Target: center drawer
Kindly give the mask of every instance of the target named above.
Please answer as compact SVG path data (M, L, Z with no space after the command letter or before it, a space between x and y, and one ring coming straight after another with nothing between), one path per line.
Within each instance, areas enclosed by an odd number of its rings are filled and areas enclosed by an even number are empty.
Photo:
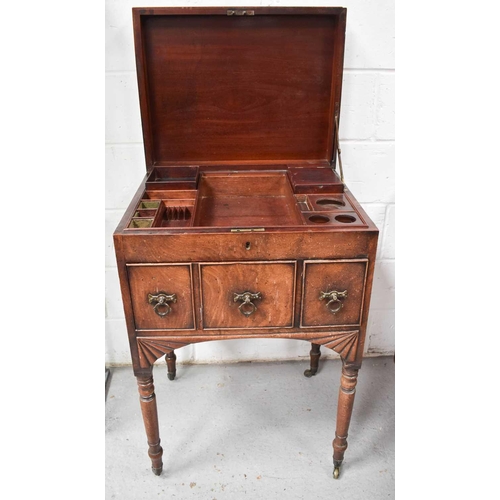
M212 263L200 264L202 311L203 329L249 329L283 327L288 328L293 327L295 294L296 261L274 261L268 262Z

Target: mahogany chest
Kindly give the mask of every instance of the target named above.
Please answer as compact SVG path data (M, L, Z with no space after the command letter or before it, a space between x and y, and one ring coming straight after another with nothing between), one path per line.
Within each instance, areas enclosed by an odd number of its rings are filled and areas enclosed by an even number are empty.
M241 8L134 8L133 15L138 84L147 172L114 234L114 241L134 373L137 378L153 473L162 473L162 454L152 372L154 362L165 355L170 380L175 379L175 350L193 343L225 339L278 338L303 340L311 343L311 368L304 374L311 377L317 371L321 345L338 352L343 362L334 442L334 475L337 479L345 451L358 371L362 362L378 234L377 229L344 183L338 141L346 18L345 8Z

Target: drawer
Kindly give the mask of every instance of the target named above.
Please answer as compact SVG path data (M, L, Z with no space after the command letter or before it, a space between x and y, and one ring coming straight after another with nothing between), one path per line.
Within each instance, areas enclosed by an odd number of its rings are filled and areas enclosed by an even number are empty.
M286 328L293 327L296 266L296 261L276 261L272 262L212 263L200 264L203 329L248 329L282 327Z
M170 330L195 329L194 318L192 275L191 265L154 264L148 265L142 265L128 264L127 267L136 329L153 329Z
M304 261L302 309L301 314L301 327L336 326L356 326L361 324L364 292L366 280L368 259L354 259L350 260L322 261Z

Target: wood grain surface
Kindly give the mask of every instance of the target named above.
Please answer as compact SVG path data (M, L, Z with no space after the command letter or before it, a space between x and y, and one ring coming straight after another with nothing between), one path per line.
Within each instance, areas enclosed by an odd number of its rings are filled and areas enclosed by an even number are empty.
M294 298L295 290L295 262L252 263L218 264L200 264L201 277L203 312L203 328L208 329L229 329L234 328L249 329L273 327L293 327ZM262 298L254 301L257 310L247 317L239 311L240 302L234 302L234 293L240 294L247 291L254 293L260 292Z

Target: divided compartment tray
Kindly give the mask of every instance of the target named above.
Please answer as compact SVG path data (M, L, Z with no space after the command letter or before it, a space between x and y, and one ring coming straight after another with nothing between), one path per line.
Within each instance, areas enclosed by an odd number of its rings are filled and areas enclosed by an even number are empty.
M196 202L196 191L192 190L190 191L159 191L145 192L143 197L138 204L128 225L128 229L146 229L168 227L183 227L192 226ZM162 199L151 199L149 196L161 194ZM166 196L172 195L167 199L163 199L164 194Z
M314 211L310 212L304 211L302 215L306 224L318 226L324 225L340 227L355 227L366 226L365 222L361 219L357 213L353 211L349 212L325 212Z
M170 167L154 167L146 180L146 190L155 190L159 189L170 190L193 190L197 188L199 173L199 166L172 166Z
M129 229L145 229L153 227L156 218L158 214L158 211L161 205L161 200L141 199L136 208L128 226Z
M334 194L327 193L323 194L296 194L295 196L298 206L302 212L309 211L315 211L326 212L339 211L350 212L355 210L344 195L340 194Z
M181 200L183 199L172 199L170 200L162 200L162 210L155 224L156 227L183 227L192 226L194 218L195 199Z
M343 194L333 194L328 193L324 194L294 194L303 219L304 224L309 225L321 226L322 225L343 227L352 226L367 226Z

